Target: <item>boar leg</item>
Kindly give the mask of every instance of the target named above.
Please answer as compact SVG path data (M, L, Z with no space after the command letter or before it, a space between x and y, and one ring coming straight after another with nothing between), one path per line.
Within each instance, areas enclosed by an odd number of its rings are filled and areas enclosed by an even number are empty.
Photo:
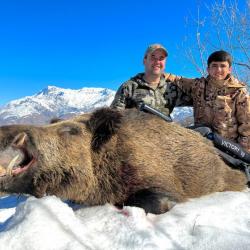
M184 201L184 199L179 196L177 197L169 192L159 191L152 189L143 189L145 190L141 190L130 196L124 204L126 206L135 206L140 207L144 209L146 213L160 214L166 212L172 208L176 203Z

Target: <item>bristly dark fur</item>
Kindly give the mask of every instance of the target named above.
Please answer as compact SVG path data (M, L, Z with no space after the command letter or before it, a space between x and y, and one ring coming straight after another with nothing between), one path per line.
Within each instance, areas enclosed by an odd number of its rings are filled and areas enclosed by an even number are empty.
M97 110L92 114L92 115L87 123L88 128L89 128L93 135L92 140L92 148L94 151L99 150L102 145L104 144L117 132L121 125L122 116L121 112L116 111L118 110L113 110L109 108L102 108Z

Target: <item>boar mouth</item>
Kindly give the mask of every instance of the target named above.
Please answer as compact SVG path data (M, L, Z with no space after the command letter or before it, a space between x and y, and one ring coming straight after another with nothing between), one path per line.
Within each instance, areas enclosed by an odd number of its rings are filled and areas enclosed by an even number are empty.
M16 176L26 171L37 161L33 154L30 153L25 146L26 146L27 138L27 134L25 133L21 133L16 137L12 143L10 148L3 152L1 157L4 157L11 160L8 160L8 162L7 167L1 166L0 164L0 178L10 176Z
M27 149L23 148L21 148L23 155L24 156L22 161L16 166L14 165L11 171L12 176L13 175L17 175L29 169L36 161L35 157L34 157L28 153Z

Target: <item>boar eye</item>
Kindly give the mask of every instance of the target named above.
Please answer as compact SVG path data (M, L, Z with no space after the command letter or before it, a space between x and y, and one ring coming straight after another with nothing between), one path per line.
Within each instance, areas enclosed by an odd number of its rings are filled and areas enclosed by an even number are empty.
M65 134L76 135L80 134L80 128L72 126L66 126L64 127L59 129L59 134Z

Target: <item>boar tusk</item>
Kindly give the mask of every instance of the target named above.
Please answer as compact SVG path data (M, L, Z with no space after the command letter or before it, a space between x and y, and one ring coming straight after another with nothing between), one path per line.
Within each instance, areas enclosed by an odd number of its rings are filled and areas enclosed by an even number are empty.
M20 134L16 136L15 140L14 138L14 143L15 145L20 147L23 146L24 142L25 143L27 136L27 134L23 132L23 133Z
M12 170L16 162L19 157L19 155L16 155L10 162L8 166L6 171L7 175L11 175L12 174Z

